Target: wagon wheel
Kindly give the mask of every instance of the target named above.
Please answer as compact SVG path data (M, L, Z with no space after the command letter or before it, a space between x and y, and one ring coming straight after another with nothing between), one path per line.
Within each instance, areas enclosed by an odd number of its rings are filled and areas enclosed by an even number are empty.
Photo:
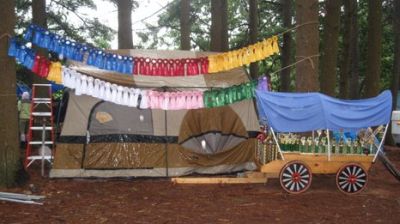
M280 176L280 182L283 189L288 192L294 194L305 192L311 185L312 178L312 174L310 169L307 165L300 161L293 161L288 163L281 169Z
M368 179L368 177L367 173L361 165L354 163L349 163L341 167L337 173L336 178L336 183L339 190L344 193L348 194L352 194L360 192L366 187Z

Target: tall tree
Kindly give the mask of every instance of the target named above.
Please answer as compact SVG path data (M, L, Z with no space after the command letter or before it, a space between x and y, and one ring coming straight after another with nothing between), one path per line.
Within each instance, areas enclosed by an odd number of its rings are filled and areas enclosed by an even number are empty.
M396 110L397 98L398 90L400 86L399 80L400 74L400 1L395 1L393 2L394 6L393 15L393 20L394 42L394 50L393 48L394 53L393 70L392 81L392 85L391 90L392 88L393 102L393 109Z
M344 1L345 6L345 15L347 10L349 15L345 17L349 19L348 24L349 24L348 29L349 30L345 32L349 35L349 43L348 47L349 53L350 73L349 97L352 99L358 99L359 97L359 65L358 67L359 61L359 45L358 36L359 30L357 10L358 6L357 0L350 0L348 1Z
M190 50L191 46L190 45L190 0L180 0L180 49L183 50Z
M319 58L316 56L319 52L318 10L318 0L296 0L296 22L298 25L307 24L298 28L296 34L296 60L309 59L301 62L296 65L296 91L300 92L319 91L318 70Z
M2 4L0 8L0 15L2 19L0 26L0 76L1 80L0 85L0 162L0 186L9 186L13 185L16 179L16 174L19 167L19 148L17 124L17 111L16 82L15 63L13 59L7 56L7 51L9 44L9 35L13 35L13 32L15 24L15 14L14 10L15 6L15 1L2 1Z
M132 21L131 17L133 8L133 1L131 0L116 0L116 2L118 10L118 48L121 49L131 49L133 48L132 27Z
M249 30L250 44L255 44L258 40L258 22L259 24L258 17L258 1L256 0L249 0ZM258 75L258 62L255 62L250 64L250 74L253 79L257 79Z
M212 51L216 51L223 52L228 50L229 48L228 35L228 7L227 0L215 0L211 1L211 33L210 50Z
M44 28L47 28L47 23L46 4L46 0L33 0L32 3L32 23L33 23L40 26ZM32 82L37 84L42 83L47 83L47 80L40 77L32 73L30 73L31 78ZM46 50L39 48L36 49L40 54L45 55L48 53ZM40 89L38 93L38 94L42 95L45 93L44 90Z
M381 46L382 34L381 20L382 18L382 1L370 0L368 2L368 39L367 62L367 67L365 77L365 86L364 97L373 97L378 95L380 89L379 85L380 85L381 57L381 52L382 44Z
M340 98L350 98L354 99L359 98L359 88L358 57L358 32L357 9L357 0L351 0L347 1L344 1L344 9L343 32L343 43L340 67L339 95Z
M286 67L290 65L291 58L292 36L290 32L286 32L283 36L283 44L281 52L281 66L282 68ZM292 0L281 0L281 13L283 21L283 27L287 29L291 27L292 23ZM280 91L285 92L291 91L290 90L290 78L291 68L289 67L280 72L280 81L281 79L280 87Z
M331 96L335 96L335 92L337 76L337 62L338 44L340 17L340 1L336 0L325 0L326 15L324 20L323 47L322 52L323 54L321 58L321 73L320 82L321 92Z

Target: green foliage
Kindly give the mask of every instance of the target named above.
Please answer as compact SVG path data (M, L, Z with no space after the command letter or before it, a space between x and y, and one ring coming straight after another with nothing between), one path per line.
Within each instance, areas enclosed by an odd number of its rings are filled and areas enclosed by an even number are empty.
M63 90L59 90L55 92L54 92L52 97L53 97L54 100L61 100L63 96L64 92Z
M47 2L46 6L48 29L61 35L63 35L80 42L85 42L93 45L97 47L109 47L109 44L115 34L115 31L100 22L97 18L93 18L89 15L82 13L80 9L88 8L89 9L96 9L96 5L93 0L52 0ZM31 23L31 12L32 0L16 0L17 30L22 31ZM71 18L75 18L77 22L73 23Z

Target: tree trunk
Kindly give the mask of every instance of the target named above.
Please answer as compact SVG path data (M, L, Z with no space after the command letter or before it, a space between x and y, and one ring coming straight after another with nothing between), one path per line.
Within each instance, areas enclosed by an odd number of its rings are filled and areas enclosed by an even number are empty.
M291 57L292 37L291 32L286 32L283 36L283 45L281 51L281 67L283 68L290 65L291 61ZM281 0L282 13L283 23L283 27L286 29L290 28L292 24L292 0ZM290 78L291 68L289 67L281 71L280 75L281 79L280 91L283 92L289 92L290 90Z
M335 92L337 76L336 72L337 70L337 64L338 42L339 33L340 15L340 8L341 2L337 0L326 0L326 14L324 28L324 32L323 41L324 45L322 50L323 54L321 60L321 79L320 77L321 92L331 96L335 96Z
M46 5L46 0L33 0L32 3L32 23L41 26L39 27L47 28L47 24ZM31 77L32 82L37 84L44 83L48 83L46 79L42 78L41 78L35 74L31 73L32 79ZM46 55L48 54L47 50L38 47L34 47L34 48L38 53L42 55ZM44 94L44 93L41 89L39 93L40 95Z
M132 27L131 12L132 14L133 5L132 0L117 0L118 16L118 48L121 49L131 49L133 48Z
M46 0L33 0L32 3L32 22L35 24L40 26L44 28L47 28L47 24L46 5Z
M365 86L364 97L373 97L379 94L380 87L379 89L380 79L381 52L382 28L382 24L381 20L382 16L382 2L375 0L368 0L368 40L367 61L365 79Z
M180 3L180 49L183 50L189 50L191 49L190 40L190 1L188 0L181 0Z
M393 19L393 23L394 41L394 53L393 70L392 81L392 85L391 90L392 88L393 102L393 110L396 110L397 98L398 90L400 86L399 84L400 70L400 1L396 0L398 1L394 1Z
M345 1L345 4L350 4L349 10L350 8L351 12L350 25L349 36L350 40L349 44L350 56L350 84L351 88L349 88L349 97L352 99L356 99L360 98L359 81L359 49L358 42L359 44L358 37L359 29L357 11L357 0L352 0L350 1Z
M302 26L297 29L296 36L296 61L301 60L311 56L315 56L309 59L301 62L296 65L296 91L300 92L304 92L319 91L318 71L319 58L315 55L319 55L319 45L318 16L318 0L296 0L296 23L299 25L306 23L313 23Z
M258 34L258 22L259 24L258 17L258 4L257 0L249 0L249 30L250 44L253 44L257 42ZM253 79L257 79L258 77L258 62L255 62L250 64L250 75Z
M343 34L343 52L341 58L340 72L339 95L340 98L350 98L355 99L359 98L359 84L358 61L358 32L357 9L357 0L350 0L348 1L344 1L344 18L343 25L344 23Z
M15 183L17 171L19 167L19 152L18 131L16 85L16 80L15 63L14 59L7 56L7 54L9 43L9 38L6 36L2 36L0 40L0 108L1 108L0 113L0 186L11 186ZM3 2L0 8L0 14L2 21L0 24L0 34L8 34L13 35L14 25L15 27L15 15L14 11L15 7L15 1L3 1Z
M227 0L212 0L211 3L211 21L212 19L211 28L211 33L210 50L213 51L221 52L228 51L229 47L228 42L228 15Z

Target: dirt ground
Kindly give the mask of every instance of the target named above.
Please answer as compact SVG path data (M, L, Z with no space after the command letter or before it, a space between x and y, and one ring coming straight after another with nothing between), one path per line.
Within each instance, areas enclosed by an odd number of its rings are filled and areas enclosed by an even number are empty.
M10 192L26 193L30 189L28 184L34 184L38 194L46 196L43 205L31 205L0 201L0 223L400 223L400 183L386 169L379 160L372 167L369 173L369 182L365 191L353 196L344 195L337 190L334 176L314 176L311 188L305 193L298 195L289 195L282 190L277 179L269 179L267 184L217 185L174 185L167 179L51 179L41 178L39 169L32 169L30 181L23 187L0 190ZM400 148L387 148L388 157L400 168Z

